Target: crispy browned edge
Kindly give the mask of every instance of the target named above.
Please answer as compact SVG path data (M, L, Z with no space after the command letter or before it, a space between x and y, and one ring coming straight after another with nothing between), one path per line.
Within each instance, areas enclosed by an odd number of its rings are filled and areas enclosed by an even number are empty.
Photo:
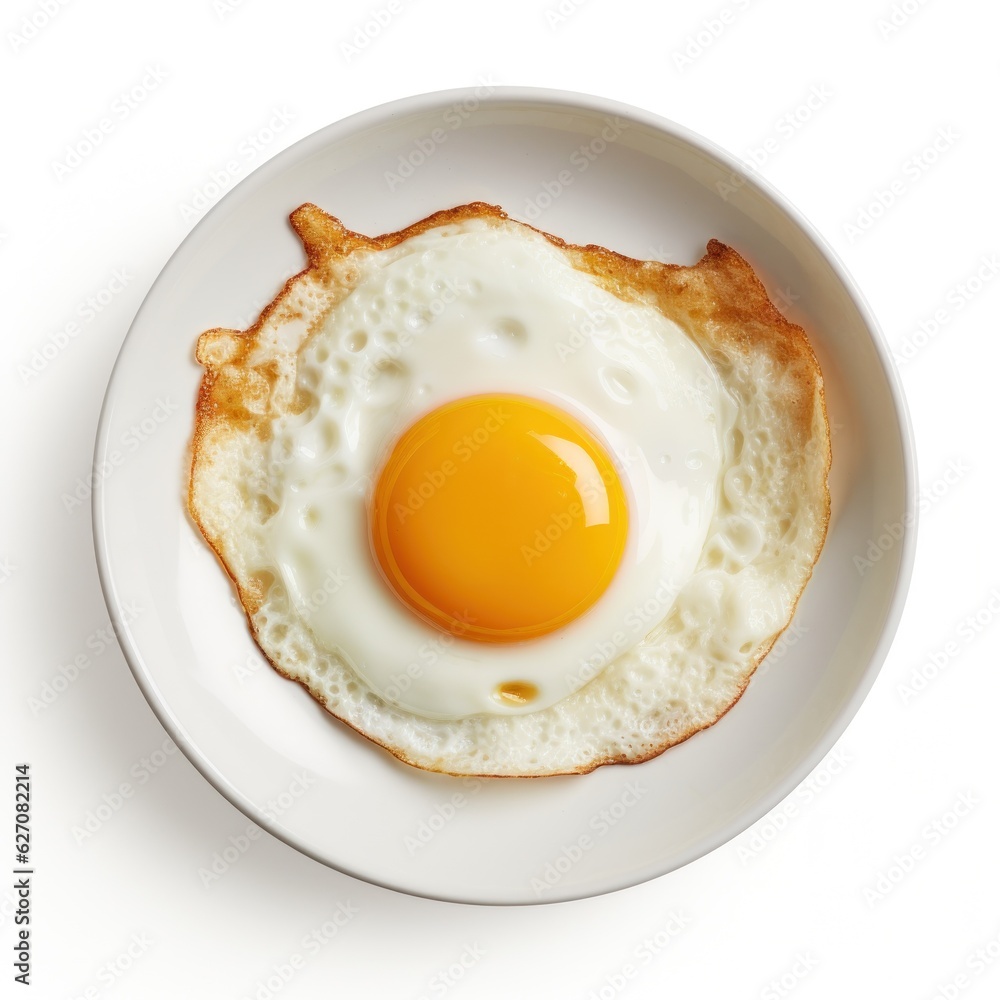
M273 668L281 675L302 685L331 715L405 763L417 768L464 777L495 778L534 778L587 773L609 764L638 764L654 758L714 724L738 702L756 670L790 622L824 544L830 518L830 497L827 479L831 463L829 426L821 371L804 329L788 321L774 306L749 263L735 250L715 239L708 241L706 254L693 266L636 260L597 245L575 246L552 234L510 218L499 206L475 202L437 212L397 232L371 237L348 230L339 221L311 203L302 204L288 217L307 254L308 266L287 280L279 293L247 331L212 329L200 335L197 359L205 368L198 394L187 499L188 512L235 585L253 637ZM292 677L273 661L260 644L252 617L262 603L262 593L250 580L245 587L230 570L221 549L221 540L213 537L202 522L194 494L194 470L203 453L202 442L213 423L265 426L267 414L255 417L242 407L241 379L232 377L232 367L246 360L265 321L279 308L297 280L312 271L320 280L329 275L331 263L354 252L388 249L429 229L476 218L510 222L533 230L567 254L574 266L595 276L606 288L626 300L652 299L664 314L680 324L704 350L724 341L730 349L764 348L783 366L795 368L800 389L794 423L804 441L811 435L814 413L819 406L827 432L821 537L810 570L781 631L757 648L747 679L731 702L715 719L657 747L641 757L608 756L576 770L527 775L471 774L427 767L358 728L329 709L302 678ZM211 364L200 349L208 337L223 333L240 338L238 352L225 363L230 375L221 380L219 368ZM273 376L265 369L257 372L270 382Z

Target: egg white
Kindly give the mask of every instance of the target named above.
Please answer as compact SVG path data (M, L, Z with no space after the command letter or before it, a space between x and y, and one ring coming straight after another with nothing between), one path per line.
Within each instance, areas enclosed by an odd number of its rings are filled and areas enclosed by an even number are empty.
M248 331L209 329L198 340L197 359L206 368L198 398L188 502L191 515L237 585L252 633L276 670L302 684L329 713L416 767L462 775L534 776L585 772L604 764L646 760L717 721L739 698L756 666L788 623L823 545L829 518L830 441L821 374L804 332L777 313L748 263L734 250L712 239L703 258L690 268L635 262L599 248L564 245L508 218L498 207L475 202L440 213L398 233L372 239L353 232L314 205L301 205L290 217L310 259ZM373 468L411 417L433 405L435 386L408 375L409 349L447 307L444 283L412 308L397 284L355 299L370 276L409 263L428 268L417 242L469 238L471 249L485 232L506 243L488 273L528 269L533 281L557 288L568 265L639 313L649 307L674 321L712 366L708 380L643 376L647 364L673 370L659 337L611 338L589 290L567 339L551 344L562 366L596 374L582 389L539 384L536 389L589 424L622 461L633 512L651 512L650 490L685 469L697 473L712 452L681 441L684 465L655 438L674 400L702 400L706 424L713 424L704 396L723 386L714 426L721 458L715 473L714 504L695 565L678 593L646 591L626 613L624 627L575 663L552 643L552 662L571 674L566 695L545 708L509 713L484 711L453 718L431 717L394 704L342 652L342 635L322 640L312 624L358 582L339 569L342 555L367 534L361 503ZM321 485L326 493L354 497L348 538L331 537L334 551L324 551L303 531L283 561L275 558L271 535L304 493ZM512 322L509 303L470 339L478 346L456 396L510 389L493 381L497 363L517 357L528 326ZM653 421L637 420L631 441L600 415L610 397L618 414L640 413L650 386L660 406ZM362 306L358 320L378 319L370 328L353 323L323 348L321 335L349 302ZM396 665L433 675L438 651L423 644ZM359 370L342 354L362 354L372 343L386 354L371 356L374 368ZM381 323L391 298L408 305L395 324ZM479 274L464 276L474 296L488 287ZM335 408L336 420L316 419L320 406ZM306 522L319 519L307 503L298 507ZM367 449L367 469L351 463ZM670 453L669 471L652 460ZM634 441L651 443L633 459ZM362 633L369 604L355 618ZM736 405L729 425L726 398ZM626 649L632 633L644 637Z
M452 719L481 713L518 714L548 708L591 680L607 662L642 641L651 619L662 620L696 567L711 522L725 465L723 449L737 412L713 367L685 333L652 307L624 303L574 267L545 238L469 223L435 229L360 262L357 284L298 353L298 389L310 402L303 412L277 420L271 440L269 494L278 510L263 527L262 547L283 581L296 613L322 647L344 658L379 696L398 707L429 718ZM387 588L372 557L365 520L373 476L396 436L419 415L454 399L481 393L506 393L549 400L577 417L606 442L630 499L630 529L625 554L609 589L586 614L551 635L515 644L487 644L444 634L406 609ZM529 682L539 694L523 707L496 700L496 688L508 682ZM458 464L472 454L468 445L454 449Z

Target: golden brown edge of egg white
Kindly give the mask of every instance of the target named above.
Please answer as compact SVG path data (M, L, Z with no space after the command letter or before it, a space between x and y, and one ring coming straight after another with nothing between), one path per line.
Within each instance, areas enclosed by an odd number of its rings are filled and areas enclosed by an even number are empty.
M793 618L799 600L823 548L831 516L828 477L831 461L830 435L821 370L804 329L788 321L773 304L749 263L735 250L715 239L708 241L706 254L692 266L637 260L597 245L575 246L554 235L510 218L500 207L478 201L437 212L397 232L371 237L347 229L340 221L309 202L298 207L288 217L307 254L308 266L287 280L279 293L246 331L215 327L200 334L195 357L205 369L198 392L187 500L190 515L234 583L254 640L277 673L302 685L327 712L403 762L424 770L436 770L408 758L400 748L389 746L337 715L302 678L292 677L278 666L261 646L253 618L263 601L266 583L252 577L242 579L225 558L220 535L211 529L211 511L200 506L198 478L212 464L209 443L217 434L256 431L263 441L269 436L274 392L283 375L273 358L254 365L253 358L267 320L293 321L304 317L294 304L298 284L308 277L323 285L352 253L386 250L430 229L474 219L532 229L562 251L573 267L592 276L602 287L624 301L650 304L685 331L709 358L720 345L744 355L764 351L793 376L798 391L792 403L792 424L802 446L811 438L817 422L825 436L825 461L816 484L820 532L812 563L782 628L755 650L744 683L730 703L711 721L696 726L639 757L611 756L572 770L527 775L467 774L460 776L536 778L565 774L585 774L607 764L646 762L714 724L739 701L753 674ZM312 336L352 288L348 282L315 318L306 336Z

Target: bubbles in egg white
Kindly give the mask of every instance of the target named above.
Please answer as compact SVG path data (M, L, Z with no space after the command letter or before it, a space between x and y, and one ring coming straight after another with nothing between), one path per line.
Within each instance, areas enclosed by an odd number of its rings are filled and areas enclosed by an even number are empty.
M264 527L265 542L297 612L321 645L343 656L376 693L401 708L433 719L528 713L555 704L593 677L608 661L636 644L664 617L701 557L724 471L724 438L735 421L735 407L713 367L682 330L651 307L624 303L572 266L544 237L469 223L436 229L359 260L360 280L299 354L298 382L310 403L302 413L281 419L271 441L270 492L278 510ZM506 646L477 643L440 632L405 609L388 590L370 553L365 509L371 482L393 441L417 416L454 399L493 391L546 399L577 417L608 445L630 499L630 536L621 566L609 589L586 614L552 636ZM496 700L496 689L508 684L530 684L538 695L523 707Z

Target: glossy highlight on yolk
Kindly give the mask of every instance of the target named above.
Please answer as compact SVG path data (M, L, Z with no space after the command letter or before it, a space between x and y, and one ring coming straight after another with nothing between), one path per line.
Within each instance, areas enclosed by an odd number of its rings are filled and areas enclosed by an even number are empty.
M399 437L378 476L368 512L372 549L386 583L407 607L444 632L476 641L508 643L540 637L563 627L584 613L603 594L616 572L626 544L628 516L625 492L609 453L578 420L549 403L513 395L481 395L450 402L421 417Z

